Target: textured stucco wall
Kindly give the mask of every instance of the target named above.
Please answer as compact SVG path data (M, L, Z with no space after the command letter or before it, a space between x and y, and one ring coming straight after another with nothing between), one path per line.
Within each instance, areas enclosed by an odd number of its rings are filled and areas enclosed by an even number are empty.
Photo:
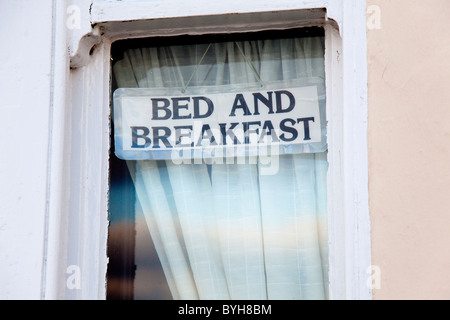
M381 16L381 25L379 29L368 30L368 49L369 173L369 191L372 232L372 262L381 269L381 288L374 291L374 299L450 299L450 293L450 79L450 2L446 0L368 0L366 5L379 5Z

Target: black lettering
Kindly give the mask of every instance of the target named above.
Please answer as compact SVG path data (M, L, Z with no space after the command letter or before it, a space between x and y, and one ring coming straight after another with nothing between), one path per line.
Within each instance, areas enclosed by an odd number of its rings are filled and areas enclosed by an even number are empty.
M277 113L285 113L289 112L293 110L295 106L295 98L291 92L283 90L284 91L277 91L275 92L277 108ZM285 109L283 109L282 102L282 95L286 95L289 99L289 106Z
M297 123L292 119L287 118L289 119L284 119L280 124L280 128L282 131L290 133L293 136L290 138L286 138L286 136L284 133L280 135L280 139L285 142L290 142L295 140L298 136L298 132L295 128L286 126L286 123L290 123L293 126Z
M205 118L209 117L213 112L214 111L214 107L213 103L209 98L205 97L193 97L194 107L194 119ZM206 112L207 113L201 114L200 111L200 101L202 101L206 102L208 108Z
M215 138L211 130L210 125L206 124L204 126L203 124L201 131L201 135L197 143L197 146L202 146L202 141L206 139L209 140L210 145L217 145L216 139ZM204 134L207 133L206 135Z
M268 120L264 122L261 134L258 142L262 142L263 139L264 141L264 137L270 135L272 138L272 142L279 142L279 140L277 134L271 121L269 120Z
M261 126L261 122L259 121L255 121L253 122L245 122L243 123L244 133L244 142L245 144L249 144L250 142L250 134L252 133L256 133L257 136L259 133L259 128L255 129L250 129L250 126L252 126L256 125Z
M265 105L267 106L269 110L268 114L272 114L274 113L273 108L273 104L272 93L274 92L267 92L268 96L268 98L264 97L261 93L253 93L254 99L254 106L255 110L254 115L259 115L258 102L259 101L260 101Z
M186 144L182 144L181 141L183 137L189 137L192 142L192 138L191 136L193 128L194 127L187 125L189 126L176 126L174 127L175 131L175 141L176 146L183 147L192 147L194 146L194 142L193 141L190 145ZM191 130L187 133L182 133L181 130Z
M149 128L145 127L131 127L132 133L132 148L147 148L151 145L151 140L148 136L150 132ZM145 143L140 145L138 142L138 139L143 139ZM139 134L138 131L142 131L142 134Z
M170 102L168 99L162 98L155 98L150 100L152 100L152 116L153 114L152 120L166 120L170 118L172 114L170 110L169 111ZM159 111L164 111L164 116L160 117L159 116ZM160 105L160 103L161 102L164 104Z
M168 148L173 148L168 140L171 134L171 130L167 127L153 127L153 148L160 148L159 143L161 141L163 142L164 146ZM163 134L160 134L159 131L163 131Z
M251 113L248 107L243 95L241 94L237 94L234 102L230 116L236 116L236 114L235 113L238 108L243 110L245 116L251 115Z
M228 124L224 123L219 124L219 125L222 137L222 145L227 145L227 137L231 137L233 140L233 144L240 144L240 142L237 138L233 131L233 129L240 123L232 123L231 122L230 127L227 131L226 127L227 125Z
M174 120L183 119L189 119L193 116L190 113L186 115L180 116L179 112L181 108L182 109L188 109L188 104L187 104L190 100L190 97L183 97L181 98L172 98L173 110L173 118ZM180 101L181 102L183 101L188 102L185 104L180 105Z
M312 140L311 139L310 134L310 130L309 123L310 121L314 122L315 120L315 118L314 117L310 117L308 118L303 118L297 119L297 123L303 122L304 124L304 141Z

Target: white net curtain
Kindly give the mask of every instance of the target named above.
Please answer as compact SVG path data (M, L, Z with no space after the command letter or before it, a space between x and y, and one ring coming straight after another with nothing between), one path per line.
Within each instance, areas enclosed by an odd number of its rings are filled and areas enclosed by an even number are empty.
M134 181L138 202L143 212L174 299L328 299L327 224L326 191L327 156L325 152L281 155L277 174L263 175L258 164L175 164L168 160L127 161ZM305 38L224 42L220 43L128 49L121 60L114 64L114 77L119 88L144 88L233 85L237 87L253 83L297 79L319 83L319 92L324 95L324 51L322 37L303 37Z

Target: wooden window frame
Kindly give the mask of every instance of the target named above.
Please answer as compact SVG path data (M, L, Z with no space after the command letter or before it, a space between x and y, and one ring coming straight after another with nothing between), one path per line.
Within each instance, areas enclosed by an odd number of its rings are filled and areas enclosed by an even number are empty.
M367 74L365 1L353 0L273 0L212 2L204 0L186 1L117 2L80 0L77 5L81 14L78 28L67 29L68 5L63 1L56 1L54 7L56 18L54 25L55 52L54 75L59 80L55 92L55 107L51 115L51 164L49 204L46 218L42 288L42 299L106 299L106 287L108 214L108 173L110 145L110 112L111 44L117 40L156 36L174 36L184 34L206 34L243 32L313 26L322 26L325 30L325 51L329 156L328 191L329 241L329 285L330 299L371 299L372 295L368 282L371 263L370 227L368 196L367 131ZM77 287L69 286L70 270L79 270L80 281Z

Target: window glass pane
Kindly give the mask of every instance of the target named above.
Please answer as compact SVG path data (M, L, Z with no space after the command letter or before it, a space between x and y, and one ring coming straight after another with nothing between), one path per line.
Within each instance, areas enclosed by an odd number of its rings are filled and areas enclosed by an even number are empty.
M328 269L326 188L327 158L326 142L323 138L321 143L298 146L285 146L282 152L271 154L270 163L274 169L267 173L260 159L254 157L234 158L224 163L209 163L205 161L178 164L169 159L159 160L121 160L111 154L110 226L109 237L108 298L117 299L328 299ZM277 83L294 83L298 86L312 86L316 87L321 116L325 120L325 86L323 30L318 27L298 30L265 32L252 34L152 39L117 43L113 48L113 88L154 88L183 89L204 87L212 92L231 91L254 85L262 88ZM322 121L322 136L326 137L326 121ZM285 136L295 133L286 129Z

